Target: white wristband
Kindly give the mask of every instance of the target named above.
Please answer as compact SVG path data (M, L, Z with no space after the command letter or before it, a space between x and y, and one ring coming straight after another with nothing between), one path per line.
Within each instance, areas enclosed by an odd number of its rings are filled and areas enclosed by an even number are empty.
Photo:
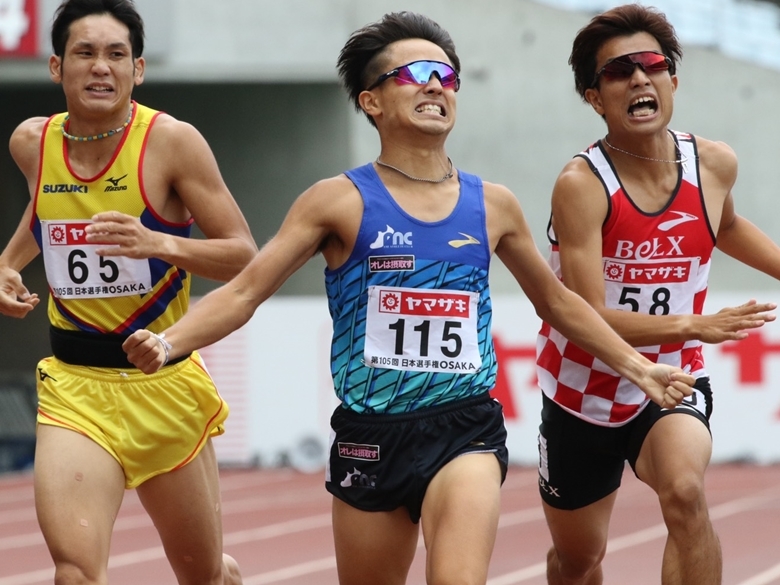
M164 367L169 361L169 356L172 346L169 342L165 340L165 333L155 334L157 333L150 332L151 336L155 338L157 342L161 344L164 350L165 355L165 359L160 367Z

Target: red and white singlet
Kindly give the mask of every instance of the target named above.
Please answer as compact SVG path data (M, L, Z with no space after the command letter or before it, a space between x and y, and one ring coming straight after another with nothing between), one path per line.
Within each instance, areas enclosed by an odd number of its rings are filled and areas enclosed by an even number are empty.
M604 185L608 200L608 213L602 229L603 276L605 285L605 303L607 308L657 315L676 314L701 314L707 290L708 278L715 237L710 226L700 186L696 141L693 135L673 132L683 162L677 186L665 207L656 213L645 213L638 208L625 191L600 141L578 155L586 160ZM621 426L639 414L649 400L644 392L603 363L570 342L548 324L544 322L537 338L537 372L540 385L546 395L569 412L594 424L606 426ZM705 375L700 340L635 348L654 362L678 366L698 378ZM551 247L549 263L561 279L558 244L550 222L548 233Z

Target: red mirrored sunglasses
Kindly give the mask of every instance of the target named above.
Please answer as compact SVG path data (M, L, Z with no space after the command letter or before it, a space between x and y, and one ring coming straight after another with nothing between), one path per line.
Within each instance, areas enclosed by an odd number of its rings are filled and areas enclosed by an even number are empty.
M443 88L457 91L460 87L460 78L457 72L449 65L443 62L428 60L419 60L407 64L394 69L379 76L374 83L367 88L369 91L377 87L387 79L392 77L396 78L397 83L409 83L421 85L428 84L432 75L437 76Z
M667 55L653 51L642 51L626 54L609 60L595 75L591 87L595 87L598 83L599 77L603 76L608 79L626 79L632 76L637 65L646 73L654 73L668 70L673 76L674 72L674 63Z

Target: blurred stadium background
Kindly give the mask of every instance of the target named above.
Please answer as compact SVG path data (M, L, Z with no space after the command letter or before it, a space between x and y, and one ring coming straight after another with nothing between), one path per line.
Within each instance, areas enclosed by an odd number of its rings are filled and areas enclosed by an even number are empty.
M374 129L353 111L339 85L334 66L339 50L352 31L392 10L413 10L433 17L453 35L463 65L457 124L447 148L456 166L508 186L519 197L540 249L545 253L550 187L567 159L604 134L603 122L576 95L567 61L573 37L592 15L620 2L585 0L135 0L147 26L147 80L134 94L137 100L195 125L211 144L227 182L246 215L259 245L274 233L293 199L313 182L375 158L379 148ZM646 3L667 12L685 47L672 127L731 144L740 159L740 175L735 191L736 209L780 242L780 216L778 212L780 104L780 9L777 2L750 0L658 0ZM329 413L334 404L327 374L328 319L322 282L323 261L317 257L293 277L247 328L205 352L211 369L233 408L226 436L216 442L224 464L319 466ZM8 155L7 141L15 126L29 116L53 114L65 108L61 90L48 79L49 23L59 0L0 0L0 246L9 240L29 200L24 181ZM710 348L716 396L716 460L780 461L780 332L771 324L739 347ZM0 471L31 464L35 363L49 352L44 305L23 320L0 318ZM497 299L496 332L500 335L506 375L499 392L508 409L517 462L533 464L537 392L533 384L533 345L538 324L513 279L497 264L490 284ZM753 298L778 301L779 283L719 255L715 260L710 289L712 309ZM37 259L22 274L30 291L46 291L42 262ZM204 294L216 284L197 279L193 294Z

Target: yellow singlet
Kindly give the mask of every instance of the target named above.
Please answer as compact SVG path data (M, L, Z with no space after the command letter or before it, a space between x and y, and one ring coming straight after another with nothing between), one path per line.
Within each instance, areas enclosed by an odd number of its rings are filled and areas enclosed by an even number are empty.
M109 164L94 177L78 177L68 162L68 141L61 132L67 114L54 115L46 124L41 141L41 170L34 198L31 229L41 249L50 290L48 314L52 329L52 346L55 356L42 359L38 365L38 423L69 429L85 435L103 447L123 467L129 489L154 476L184 466L199 454L209 437L223 433L228 410L197 352L149 376L130 366L120 346L123 338L142 327L159 333L177 321L188 309L191 276L187 272L159 259L138 260L122 257L100 257L94 252L98 246L86 242L84 230L96 213L115 210L138 218L149 229L189 238L192 222L177 225L163 220L150 206L144 190L143 161L149 134L158 113L133 101L132 117ZM113 367L118 359L129 367ZM112 365L101 363L106 357Z
M124 131L114 156L104 169L94 177L78 177L68 162L68 141L61 132L67 114L54 115L47 123L41 145L41 170L35 196L31 229L42 251L50 291L48 313L51 324L60 329L97 333L128 334L142 328L160 332L176 322L188 309L191 274L159 259L138 260L122 257L100 257L93 251L100 246L86 243L84 229L95 213L113 210L137 217L149 229L184 237L189 237L192 222L175 224L165 221L150 207L144 190L142 168L147 138L158 112L133 102L132 120Z

